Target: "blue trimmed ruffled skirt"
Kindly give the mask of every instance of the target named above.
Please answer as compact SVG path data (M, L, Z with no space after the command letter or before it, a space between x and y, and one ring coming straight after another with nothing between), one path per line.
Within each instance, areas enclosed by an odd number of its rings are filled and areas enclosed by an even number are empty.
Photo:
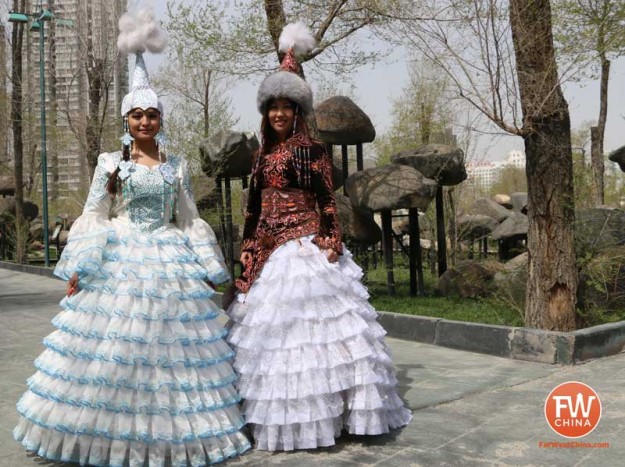
M147 234L132 231L122 222L107 222L102 225L78 227L54 273L66 279L75 270L81 271L80 293L61 301L62 311L52 320L56 330L44 339L45 351L34 361L37 371L28 381L28 390L16 405L21 417L13 435L27 448L45 458L98 466L205 466L243 453L251 446L240 430L245 423L238 406L240 398L234 387L236 377L231 364L234 353L224 340L227 332L217 319L223 311L210 300L214 292L204 281L207 274L210 252L202 259L202 245L190 248L189 236L172 226Z
M368 294L361 282L362 273L347 250L337 263L329 263L324 254L312 241L313 235L287 242L273 252L247 294L239 294L227 312L232 321L227 339L236 351L234 366L239 375L238 388L244 401L243 410L246 421L251 424L256 449L273 451L278 450L308 449L334 445L342 430L359 435L378 435L408 424L412 417L396 392L397 381L390 354L390 350L384 342L385 331L376 320L378 314L368 302Z

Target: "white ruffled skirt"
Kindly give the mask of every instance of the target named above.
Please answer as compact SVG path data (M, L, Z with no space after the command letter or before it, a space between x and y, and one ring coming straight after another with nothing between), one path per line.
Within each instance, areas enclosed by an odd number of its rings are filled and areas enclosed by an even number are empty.
M383 340L385 332L376 320L378 314L368 302L368 293L361 283L362 271L353 261L348 251L335 263L331 263L312 241L313 235L286 242L278 248L268 260L247 294L239 294L227 312L231 320L231 327L227 340L236 351L234 366L239 375L238 388L244 401L243 410L246 420L251 426L257 449L273 451L280 450L307 449L333 445L343 429L357 435L377 435L408 424L412 417L398 396L395 388L397 383L389 351Z
M96 239L103 230L77 232L55 271L63 277L77 269L89 273L81 281L79 293L61 301L62 310L52 321L57 330L44 339L45 351L34 361L38 371L28 380L28 390L16 405L21 418L13 434L26 448L45 458L98 466L205 466L242 453L251 446L240 430L245 425L239 407L240 398L234 387L236 377L231 364L234 353L224 340L226 331L216 318L223 312L210 300L214 292L204 281L206 269L200 266L199 257L188 247L189 237L172 226L148 235L131 230L122 223L113 222L103 238Z

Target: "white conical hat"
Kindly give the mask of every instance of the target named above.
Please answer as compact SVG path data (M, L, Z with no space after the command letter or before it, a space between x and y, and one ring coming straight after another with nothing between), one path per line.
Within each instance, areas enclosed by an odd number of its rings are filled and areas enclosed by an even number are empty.
M119 23L120 32L117 45L121 53L136 53L135 67L130 84L130 92L123 98L121 109L122 116L126 115L131 109L138 108L145 110L149 108L156 108L163 114L163 109L156 93L150 86L148 73L142 53L148 50L155 53L164 51L167 41L167 36L161 29L152 11L148 9L141 9L134 14L126 13L120 18Z
M124 116L133 109L138 108L145 110L149 108L154 108L159 110L163 115L163 109L156 93L150 86L148 73L142 53L137 52L135 66L131 83L131 90L123 99L121 107L121 115Z

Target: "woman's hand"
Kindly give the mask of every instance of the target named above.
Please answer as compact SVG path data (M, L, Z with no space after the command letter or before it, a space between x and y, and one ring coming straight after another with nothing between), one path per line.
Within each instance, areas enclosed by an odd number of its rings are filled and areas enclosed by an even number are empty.
M333 249L331 248L327 248L329 249L324 249L323 251L326 257L330 263L334 263L338 261L339 257L338 253Z
M252 254L248 251L243 251L240 256L240 260L241 264L245 267L247 267L247 265L252 259Z
M78 277L77 273L74 273L70 278L67 284L67 296L70 297L75 294L78 293L79 289L78 284Z

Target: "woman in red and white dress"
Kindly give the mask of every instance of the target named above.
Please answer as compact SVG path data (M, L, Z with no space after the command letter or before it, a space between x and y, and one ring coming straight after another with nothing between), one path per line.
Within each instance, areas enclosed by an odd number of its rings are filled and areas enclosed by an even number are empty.
M389 350L383 339L385 332L376 320L377 313L368 302L368 293L360 281L362 272L342 243L331 179L332 162L323 144L311 138L305 120L312 108L312 93L309 85L299 75L295 53L312 49L313 40L298 42L294 37L304 37L301 23L285 27L280 40L285 56L279 71L268 76L260 86L257 102L263 116L261 126L262 145L253 165L241 254L244 271L235 283L239 292L227 312L232 321L228 341L236 352L234 366L240 377L238 388L244 401L243 410L258 449L271 451L315 448L333 445L343 429L353 434L376 435L408 424L413 417L396 393L396 379Z

